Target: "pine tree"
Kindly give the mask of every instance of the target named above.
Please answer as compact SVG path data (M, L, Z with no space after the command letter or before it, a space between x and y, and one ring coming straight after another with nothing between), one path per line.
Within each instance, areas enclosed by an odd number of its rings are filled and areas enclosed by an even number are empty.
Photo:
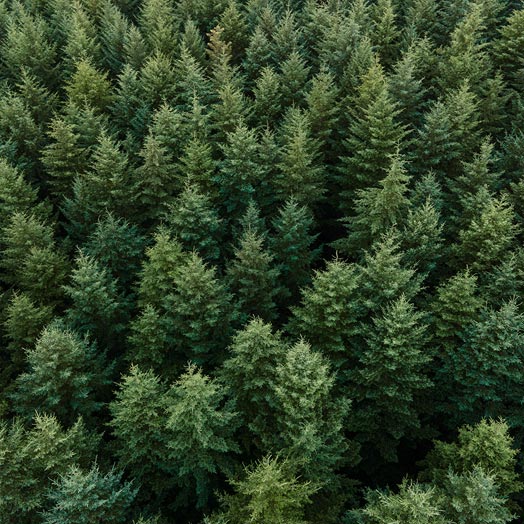
M159 229L153 236L153 244L145 250L146 260L143 264L138 289L139 305L143 306L147 304L151 304L161 310L165 296L169 294L173 288L173 279L177 270L183 263L186 255L183 252L180 243L173 238L167 230L163 229Z
M373 318L373 327L366 336L366 348L358 354L358 364L348 372L351 384L349 396L353 399L353 415L348 426L357 433L358 439L364 446L375 448L386 461L397 461L396 449L401 439L409 435L420 427L419 408L415 400L421 391L430 387L431 383L426 374L426 369L431 357L425 349L425 326L422 316L402 294L398 299L387 304L380 315Z
M176 49L176 40L173 36L176 31L176 21L173 7L168 0L145 0L141 5L139 14L140 30L147 42L150 52L159 52L169 56L174 56Z
M355 256L362 250L366 250L392 227L402 226L405 221L409 203L407 194L410 178L407 173L404 163L400 157L394 156L384 178L379 183L379 187L371 187L357 191L355 204L354 215L343 219L348 230L348 237L335 243L335 246L351 256Z
M125 54L125 44L130 25L127 18L118 6L106 1L103 5L103 10L100 25L100 31L101 53L105 68L110 70L115 77L122 69L126 61Z
M466 264L476 271L482 271L490 269L507 251L512 245L518 230L514 222L514 214L511 206L505 197L499 198L490 198L482 208L478 216L473 218L469 226L459 232L459 243L455 248L456 255L460 264Z
M294 105L301 106L306 89L306 85L310 72L310 67L306 65L306 62L299 51L294 51L280 64L280 76L282 103L284 107L289 107Z
M224 496L221 501L222 512L209 520L205 524L219 524L223 522L228 522L232 524L240 524L247 521L260 522L267 524L279 524L283 522L287 524L309 524L304 515L305 507L311 503L310 497L318 489L313 484L301 481L293 472L289 463L267 456L245 470L245 475L243 479L230 481L235 490L234 495Z
M130 482L122 482L123 473L112 469L103 475L96 464L88 471L84 471L77 466L73 465L67 471L54 485L48 496L51 503L51 508L43 514L43 520L44 524L66 524L70 522L75 522L79 524L90 524L97 521L109 524L122 524L126 522L137 491Z
M166 376L170 374L169 364L173 357L170 353L172 346L170 339L170 329L167 315L162 314L150 304L146 304L139 314L130 324L130 334L128 338L129 351L125 356L126 360L132 364L136 364L140 369L151 369Z
M61 423L69 426L80 416L90 421L102 404L97 398L109 383L108 374L112 369L103 362L103 354L99 354L95 346L71 331L57 324L53 324L43 330L36 343L35 347L27 350L28 371L20 375L16 381L16 388L13 394L13 401L16 411L30 420L38 409L54 414Z
M517 91L521 89L523 84L524 79L521 65L522 55L522 44L524 37L524 12L520 9L516 9L511 14L506 21L506 24L501 28L499 37L495 40L493 53L493 57L498 67L502 69L505 78L511 87Z
M231 261L227 271L227 279L232 292L235 309L235 321L240 326L244 325L251 316L258 316L267 322L276 319L276 305L275 298L278 292L277 283L279 271L274 265L273 256L265 249L263 236L249 229L240 236L239 244L235 251L235 258Z
M319 163L319 144L311 136L311 124L305 111L296 110L293 108L288 111L281 130L282 138L282 145L279 166L279 175L275 181L278 196L283 201L293 197L303 205L312 206L318 204L323 198L325 191L325 175L323 167Z
M51 483L65 473L70 465L77 464L83 467L93 460L99 441L98 436L87 432L82 421L78 421L66 431L53 416L36 413L31 427L25 428L18 418L10 422L0 420L0 455L2 459L2 468L0 468L0 489L2 493L0 500L0 524L11 524L15 522L22 524L30 524L40 521L41 513L47 506L46 495Z
M69 103L79 106L86 104L91 108L101 112L106 111L111 104L113 100L111 85L106 74L99 71L94 67L90 61L85 59L75 62L75 69L73 74L66 86L66 92Z
M359 275L356 267L337 258L327 263L326 268L315 272L311 286L303 290L301 305L292 309L293 315L287 329L296 336L302 336L317 350L329 357L336 371L352 366L351 352L352 338L356 333L360 314L358 302L358 289L361 285Z
M170 402L168 407L166 427L169 435L169 459L174 472L174 477L180 489L177 498L179 504L196 503L197 509L208 506L212 493L213 487L217 485L217 476L232 473L232 463L229 455L240 450L232 437L238 424L232 401L224 401L225 393L216 381L206 376L191 364L169 391Z
M74 126L68 123L62 118L55 118L51 123L49 134L52 142L45 147L42 153L42 161L48 176L48 184L55 199L60 200L66 196L71 198L73 181L77 174L85 172L86 165L89 163L90 151L80 145L80 138L76 132Z
M372 7L371 17L372 23L371 40L382 64L387 68L393 63L396 57L399 34L396 23L397 15L395 11L395 4L390 0L380 0Z
M168 401L166 394L166 387L152 371L143 372L133 365L128 374L122 379L114 399L109 405L111 416L110 426L116 441L115 453L121 466L126 468L141 487L139 500L147 500L152 496L158 498L157 504L167 495L172 484L170 462L166 460L168 449L168 436L165 430L166 412Z
M280 115L282 111L281 90L280 79L278 75L272 67L267 66L261 69L260 74L257 78L253 90L255 98L253 106L253 120L256 127L272 126Z
M126 313L121 310L121 299L118 293L115 281L104 267L96 260L80 251L75 262L76 267L72 271L70 284L64 286L64 291L71 301L71 305L66 313L67 322L73 329L82 335L88 335L99 342L104 346L116 344L119 336L123 329L122 316Z
M284 290L284 293L289 295L289 302L295 303L301 289L310 283L312 271L311 267L319 253L319 249L313 249L313 245L318 235L312 233L314 221L309 211L305 206L301 206L294 198L290 198L280 210L272 223L274 233L271 237L269 243L270 249L275 258L276 263L279 269L279 287Z
M0 157L0 224L4 225L7 224L10 218L15 212L24 213L28 213L31 211L43 219L47 213L46 204L38 201L38 196L37 189L27 182L24 176L20 171L13 167L4 159Z
M222 382L230 388L236 400L236 406L241 415L245 434L246 428L251 433L243 437L243 445L249 448L253 445L264 452L264 444L271 441L274 436L276 400L272 387L276 380L276 368L278 363L282 361L286 352L286 348L282 340L280 332L274 333L270 324L264 323L260 318L254 318L241 330L234 337L229 350L229 355L223 364L220 374Z
M322 486L322 493L334 495L340 490L341 478L337 474L337 470L344 464L355 465L358 461L358 446L344 438L344 429L351 403L345 398L336 398L333 391L335 378L331 373L328 360L321 353L314 351L304 340L300 340L288 349L282 361L278 363L274 388L276 401L276 422L273 449L275 453L282 453L289 457L296 465L303 478ZM337 512L323 506L324 515ZM328 498L333 504L334 498Z
M246 204L255 192L254 188L260 180L262 170L259 163L257 138L254 130L248 128L244 123L240 122L234 131L228 134L226 143L221 146L224 158L220 166L220 170L215 179L220 199L225 212L231 222L239 218L245 210Z
M220 361L229 337L231 309L229 304L231 299L222 283L217 279L215 269L207 266L196 253L192 253L186 259L184 265L178 268L173 278L173 292L165 298L173 341L179 356L191 360L199 365L209 366Z
M514 425L522 426L520 400L514 393L524 381L524 377L521 371L524 354L521 349L524 332L524 316L519 312L517 303L513 300L502 304L496 311L491 309L483 312L479 320L474 322L468 330L466 342L455 351L449 354L444 370L454 381L454 386L450 396L450 401L454 407L453 412L459 422L474 422L483 417L495 417L504 416Z
M343 157L339 177L339 185L341 189L340 200L341 211L347 214L351 208L351 201L356 189L375 185L382 177L384 172L390 166L391 160L398 151L402 149L402 141L406 133L401 124L397 122L398 111L396 102L391 98L382 67L375 62L362 78L356 97L351 102L351 120L348 137L344 142L345 153Z
M16 78L21 70L25 69L45 86L54 87L56 80L56 48L50 39L50 30L48 25L41 16L31 13L19 3L16 11L9 17L2 46L3 61L7 70L12 78Z
M83 251L87 256L91 256L110 272L111 276L118 281L119 288L125 291L129 291L129 287L136 279L140 268L145 242L137 227L123 219L115 217L111 214L107 214L98 221L96 228L83 247Z
M25 363L25 351L34 346L42 330L52 319L52 309L48 306L44 306L37 304L25 293L14 293L6 309L6 317L4 325L6 337L9 342L7 348L14 366L14 371L20 371Z
M171 206L166 215L166 222L170 230L182 244L186 251L196 251L205 262L216 264L220 261L220 242L224 233L223 226L223 221L219 216L208 195L202 192L195 183L188 183Z
M502 420L488 420L484 419L473 426L467 425L459 428L457 441L449 443L441 441L435 441L434 449L429 452L425 460L425 470L421 477L429 479L438 485L442 485L449 471L461 474L471 472L478 468L493 475L500 495L507 497L518 492L522 489L522 484L516 471L518 451L514 447L514 443L509 431L509 426Z
M136 200L142 211L141 217L144 222L156 221L165 211L172 200L176 189L180 187L181 183L175 179L175 168L169 157L169 151L152 135L148 135L140 152L141 164L136 170L135 179L135 188Z

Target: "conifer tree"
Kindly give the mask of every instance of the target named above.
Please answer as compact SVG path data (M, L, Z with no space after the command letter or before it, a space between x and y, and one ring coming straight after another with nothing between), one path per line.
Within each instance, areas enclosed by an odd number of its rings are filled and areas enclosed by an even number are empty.
M124 291L129 291L129 287L137 278L144 248L145 240L140 233L137 227L122 219L109 213L98 221L96 228L83 247L83 252L97 260L101 265L109 271L112 277L118 281L118 287Z
M74 126L68 123L62 118L55 118L51 123L49 134L52 142L45 147L42 153L42 161L49 177L48 184L55 199L60 200L67 196L71 197L73 181L77 174L84 172L89 158L90 151L80 145L80 138L76 132Z
M136 170L135 181L135 190L137 197L137 202L142 210L142 220L148 222L158 219L165 211L173 197L175 190L179 188L180 184L176 179L174 166L170 160L168 150L152 135L148 135L139 154L141 158L141 164Z
M287 462L267 456L245 470L245 475L243 479L230 481L235 490L235 494L224 496L221 501L222 511L209 520L205 524L219 524L223 522L229 522L233 524L240 524L247 521L260 522L267 524L278 524L282 522L289 524L309 524L304 515L305 507L311 503L310 497L317 490L316 486L310 483L301 481L294 473L291 465Z
M311 206L319 203L324 196L326 183L324 170L319 161L319 143L311 137L311 125L306 112L291 108L287 114L281 130L282 138L281 157L279 165L279 175L275 181L278 196L283 201L293 197L303 205Z
M170 329L172 338L179 356L191 360L199 365L211 365L220 361L229 336L231 311L230 304L231 299L221 282L217 279L215 269L207 266L197 254L193 252L187 258L182 266L175 273L173 279L173 292L165 298L170 322Z
M290 301L295 302L301 289L310 283L312 270L311 266L319 254L318 250L312 249L317 235L312 233L314 222L309 210L300 204L292 197L281 207L277 216L272 223L274 234L270 239L270 249L279 268L279 281L281 289L286 289L285 294L289 294Z
M273 321L276 316L276 305L275 298L278 292L277 283L279 271L274 265L274 257L265 249L263 236L248 228L242 235L239 242L239 246L235 249L235 257L230 264L227 270L227 278L232 292L235 309L235 322L240 326L244 325L251 316L258 316L267 321Z
M327 263L325 270L317 270L314 275L311 286L303 290L301 305L292 309L293 315L287 329L296 336L303 336L317 350L328 356L336 371L352 365L350 349L352 338L356 333L360 312L358 301L358 289L360 285L360 278L355 266L337 258Z
M306 65L306 62L298 51L293 51L286 60L281 63L280 68L280 77L282 101L284 107L289 107L294 105L301 106L306 86L310 71L310 67Z
M397 460L396 449L400 440L420 427L418 416L419 408L416 402L417 395L432 385L426 375L426 369L431 357L424 349L426 327L421 315L403 295L385 306L380 316L373 317L373 328L367 333L365 350L359 352L357 366L349 371L350 387L350 398L354 400L352 417L349 427L357 433L358 439L366 448L370 445L378 451L385 460L393 461Z
M286 348L282 340L280 332L274 333L270 324L265 323L259 318L254 318L241 330L234 337L229 350L229 355L223 364L220 374L222 382L230 388L236 400L236 406L241 415L244 428L249 430L250 435L244 435L243 445L249 448L254 445L264 452L264 445L272 441L274 434L277 399L272 386L276 383L276 365L282 361L286 352Z
M65 524L71 522L75 522L79 524L90 524L94 522L103 522L109 524L121 524L128 522L127 518L130 513L130 507L136 495L136 490L131 483L122 481L123 472L119 472L113 469L104 474L100 470L96 464L88 471L84 471L75 465L71 466L63 476L57 481L48 495L51 503L51 508L43 514L43 520L44 524Z
M262 68L253 88L255 98L253 106L253 119L256 126L261 127L265 125L269 126L273 126L275 121L280 115L282 111L281 90L280 79L278 75L272 67L267 66Z
M30 524L40 521L41 512L47 507L46 495L52 481L65 474L69 466L75 464L85 467L93 459L99 439L96 435L87 432L82 421L78 420L73 426L65 430L55 417L36 413L32 426L25 428L18 418L10 422L0 420L0 455L2 459L2 468L0 468L0 487L2 494L0 498L0 523L7 524L18 522L22 524Z
M315 351L302 339L289 348L281 362L277 365L274 389L276 401L276 429L273 447L274 452L280 452L289 457L296 465L303 478L322 485L322 492L333 494L340 489L341 478L335 472L344 464L354 464L358 462L358 446L346 440L343 430L350 411L350 402L345 398L336 398L333 392L335 377L331 374L328 360L320 353Z
M112 102L113 98L111 86L106 74L99 71L95 68L89 60L84 59L76 62L74 72L66 87L66 92L69 103L79 106L87 104L89 107L101 112L105 112Z
M145 0L140 7L139 20L141 32L147 42L149 49L152 53L159 52L169 56L174 56L176 48L176 39L172 37L175 32L176 22L173 7L168 0Z
M116 76L122 69L126 61L125 54L125 46L126 36L128 33L130 25L129 21L119 7L111 2L105 2L103 5L103 10L100 22L100 31L101 53L103 60L104 66L111 71L112 75Z
M72 271L70 284L64 286L64 291L71 301L71 305L66 314L67 323L81 335L88 335L99 341L103 346L116 343L123 328L122 317L125 313L122 309L115 281L104 267L96 260L80 251L75 262L76 267Z
M343 219L348 230L348 237L334 244L350 256L355 256L362 249L367 249L391 228L401 226L405 223L409 201L407 195L410 178L406 172L405 164L400 157L394 156L384 178L379 183L379 187L370 187L357 191L355 204L354 215Z
M181 245L164 229L159 229L153 236L153 244L145 250L146 258L143 264L140 279L138 291L139 301L139 305L143 306L147 304L151 304L159 309L163 308L165 296L169 294L173 288L173 279L178 268L182 265L185 258Z
M244 212L246 204L254 193L254 187L260 180L262 171L259 163L257 138L254 130L248 128L244 123L240 122L234 131L228 134L226 143L221 146L224 158L221 164L219 172L215 178L221 203L230 220L238 219Z
M205 193L201 192L196 184L188 183L171 206L166 215L166 221L170 229L187 251L196 251L205 262L216 264L220 258L220 241L223 236L223 221L219 216L210 199Z
M374 185L382 178L384 171L388 169L392 158L401 148L401 143L406 133L401 124L397 122L398 111L396 102L391 98L382 67L376 61L362 78L356 97L351 102L351 120L348 137L344 142L345 153L343 157L339 177L339 185L341 189L340 206L342 212L347 213L351 210L351 201L356 189Z
M514 222L514 216L513 209L505 197L499 198L490 198L482 208L478 216L473 219L467 228L460 231L459 236L460 243L456 247L456 255L460 263L470 265L473 270L478 271L489 269L507 252L513 242L518 229Z
M115 451L121 466L127 469L140 486L139 500L146 499L152 495L161 501L167 494L172 484L171 477L172 469L167 458L168 435L165 430L166 411L167 407L166 387L152 371L142 371L133 365L128 374L123 377L114 399L109 406L111 417L110 425L116 441Z
M459 422L474 422L483 417L496 417L505 416L512 424L521 426L520 402L518 396L513 395L524 381L521 371L524 355L521 349L524 329L524 317L519 311L517 302L513 300L502 304L497 310L488 310L483 312L479 320L474 322L468 331L466 342L455 351L449 354L443 371L453 378L455 384L450 395L450 401L454 407L453 413Z
M373 7L371 14L372 28L370 37L382 64L386 67L390 66L394 61L396 57L399 34L396 23L397 16L395 10L395 4L390 0L379 0Z
M48 306L43 306L36 303L25 293L14 293L6 309L6 317L4 325L6 337L9 341L7 348L16 371L21 370L25 361L25 351L34 346L42 330L52 319L52 309Z
M127 361L132 364L136 364L140 369L151 369L158 373L162 372L164 375L168 375L170 370L167 369L173 357L170 353L172 346L170 338L170 332L169 323L167 315L160 313L156 308L149 304L146 304L139 314L130 324L130 334L128 338L129 351L125 355Z
M174 477L180 489L177 497L179 504L196 503L197 508L207 507L214 488L217 484L217 476L232 472L232 463L229 455L240 450L232 437L238 424L232 401L224 401L225 393L216 381L206 376L191 364L169 391L170 400L167 415L166 429L169 433L169 459L174 471Z
M109 383L108 376L110 369L103 360L103 354L99 354L95 346L68 329L58 324L53 324L43 330L34 347L27 350L28 371L20 375L16 381L16 388L13 394L13 402L17 412L29 419L39 410L54 414L61 423L69 426L80 416L87 420L91 419L101 407L101 402L96 398Z

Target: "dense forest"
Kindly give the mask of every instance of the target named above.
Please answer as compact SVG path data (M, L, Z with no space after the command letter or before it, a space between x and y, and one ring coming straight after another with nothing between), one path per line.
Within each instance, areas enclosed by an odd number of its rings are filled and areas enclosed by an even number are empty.
M511 0L0 0L0 524L501 524L520 521L524 507L524 305L524 4Z

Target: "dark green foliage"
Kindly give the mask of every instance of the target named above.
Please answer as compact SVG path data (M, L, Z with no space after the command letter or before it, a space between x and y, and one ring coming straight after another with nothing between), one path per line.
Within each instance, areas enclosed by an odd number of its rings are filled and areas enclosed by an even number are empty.
M67 470L70 465L78 464L85 468L94 457L99 441L98 437L87 432L81 420L77 421L71 428L64 430L54 416L36 414L32 426L26 429L18 419L8 422L0 421L0 456L3 464L0 470L0 486L2 494L0 501L0 523L5 524L30 524L40 521L40 512L47 507L46 494L53 480L58 480Z
M524 211L524 8L521 0L179 0L0 0L0 524L39 524L74 522L263 524L507 524L523 515L522 453L511 448L524 442L523 377ZM88 434L76 421L79 416L102 437ZM421 464L434 438L442 440ZM479 422L484 417L504 417L499 421Z
M89 420L102 405L96 398L98 393L102 392L109 383L109 370L103 359L103 355L97 352L96 346L56 323L45 328L40 335L34 347L26 349L28 371L17 378L15 391L12 398L15 410L27 418L33 417L35 412L41 410L48 413L53 413L63 424L70 425L80 416Z
M111 524L119 524L127 522L127 516L136 493L131 484L122 482L122 473L112 470L105 474L101 473L96 464L87 473L76 466L72 466L56 483L49 496L52 507L45 513L43 523L48 524L65 524L73 521L79 524L91 524L97 522Z
M267 321L273 320L276 315L276 303L275 298L278 293L277 282L279 271L273 264L274 258L264 247L264 237L249 227L241 236L239 245L235 251L235 257L228 268L227 275L229 286L233 294L233 299L235 306L235 321L242 325L252 316L258 316Z
M173 386L169 393L169 402L166 427L169 435L169 457L176 481L180 487L179 498L180 502L186 502L195 498L197 507L204 507L208 504L217 475L232 472L232 462L226 455L240 450L232 437L238 425L238 418L231 401L224 402L225 393L217 382L204 375L194 366L190 366Z

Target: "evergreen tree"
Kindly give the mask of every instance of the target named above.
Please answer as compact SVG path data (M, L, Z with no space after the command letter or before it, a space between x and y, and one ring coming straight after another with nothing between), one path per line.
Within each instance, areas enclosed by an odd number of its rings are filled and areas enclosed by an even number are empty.
M229 303L230 298L221 282L217 279L214 268L208 267L196 253L192 253L187 258L182 266L178 268L173 277L173 291L165 298L173 342L180 357L185 357L195 362L199 365L209 365L220 361L229 336L231 311Z
M281 338L280 332L273 333L271 324L264 323L260 318L254 318L240 331L235 336L229 349L229 355L223 364L220 376L223 383L229 387L234 394L237 408L241 415L244 427L250 431L251 435L244 435L243 445L249 448L254 445L262 451L265 444L272 441L274 434L277 401L272 387L276 381L276 368L278 363L282 361L286 352L286 348Z
M279 284L284 293L289 295L289 300L292 304L298 298L300 289L309 284L311 279L312 264L318 255L318 250L313 249L313 245L318 235L312 234L314 223L313 219L309 211L305 206L301 206L296 199L290 198L280 210L272 223L274 234L270 239L270 249L275 258L276 263L279 269Z
M279 165L279 175L275 182L277 193L282 201L292 197L296 198L301 204L310 206L320 203L325 192L325 173L319 162L319 144L311 136L311 125L306 112L291 108L287 114L281 130L282 138L281 159Z
M422 316L402 294L398 299L385 306L381 315L373 318L373 326L366 338L366 348L358 354L358 362L354 369L349 371L350 384L350 396L354 401L350 427L357 433L359 441L366 447L371 444L387 460L397 460L396 451L399 441L420 427L419 410L416 400L421 391L432 385L426 374L426 369L431 357L424 348L426 326L422 320Z
M276 285L279 271L273 264L273 256L264 248L264 237L249 229L242 234L238 247L235 251L235 257L227 269L227 277L235 305L235 321L242 327L251 316L259 316L266 321L273 321L276 316L276 307L275 298L278 292Z
M317 488L311 483L303 482L293 474L292 468L288 462L282 462L275 458L267 456L257 463L247 468L243 479L230 481L235 490L235 494L222 497L222 512L207 521L207 524L219 524L223 522L229 522L233 524L240 524L247 521L260 522L267 524L278 524L282 522L289 524L309 524L304 515L305 507L311 502L310 498Z
M26 429L18 418L10 422L0 420L0 455L2 459L2 468L0 468L0 487L2 494L0 498L0 523L7 524L17 522L21 524L31 524L39 521L41 512L46 508L46 493L51 486L51 482L65 473L70 465L77 464L84 466L93 459L99 438L87 432L82 421L78 420L73 426L65 431L54 416L36 414L31 426Z
M64 286L64 291L71 301L71 306L66 313L66 319L68 323L74 330L83 335L88 335L100 342L103 346L115 344L123 328L121 320L124 313L120 307L120 298L117 291L116 282L108 273L107 269L92 257L80 252L76 259L76 267L72 271L70 284Z
M351 121L347 138L344 142L345 153L343 157L339 177L339 185L341 189L340 202L341 211L346 213L350 212L352 199L356 189L374 185L382 178L384 171L388 169L394 154L398 152L406 132L397 119L399 113L396 102L391 98L386 80L381 66L375 62L363 77L356 96L351 102Z
M223 220L219 217L208 196L200 191L197 185L188 183L171 206L166 216L166 221L170 229L187 251L195 250L205 262L217 264L220 259L220 242L224 233L223 228Z
M152 371L143 372L133 365L128 374L124 376L115 395L115 399L109 405L112 433L116 439L115 451L121 466L127 469L140 486L139 500L147 499L152 496L157 498L157 504L167 495L172 484L171 477L172 469L167 458L168 437L165 430L166 411L168 402L166 395L166 387Z
M109 213L98 221L96 228L83 247L83 252L98 261L100 265L108 270L113 278L117 280L120 289L128 292L130 286L137 278L144 248L145 240L136 226Z
M61 423L70 425L80 416L89 419L99 410L102 404L96 399L109 383L108 374L110 370L103 361L103 354L98 354L95 346L57 323L44 329L38 339L34 348L27 348L27 361L29 369L17 378L13 399L15 410L27 418L31 418L37 410L41 409L56 416Z
M329 357L336 371L351 366L352 362L350 349L352 344L352 339L356 333L360 314L360 309L358 303L358 291L360 284L360 275L354 266L337 258L328 263L324 270L315 272L311 287L303 289L301 305L292 309L293 313L288 328L294 335L304 337L313 347Z
M196 508L202 508L208 505L218 475L232 472L232 464L228 454L240 451L232 436L238 424L236 415L231 401L224 402L225 393L215 381L204 375L192 364L169 391L170 402L168 409L166 427L169 433L169 457L176 481L180 488L177 498L180 504L196 501Z
M68 470L55 484L49 495L51 508L43 514L43 523L48 524L66 524L70 522L75 522L79 524L90 524L96 522L103 522L109 524L118 524L126 522L130 511L130 507L136 495L136 491L130 482L122 482L123 472L118 472L113 469L104 475L96 464L88 471L84 471L75 465L71 466Z

